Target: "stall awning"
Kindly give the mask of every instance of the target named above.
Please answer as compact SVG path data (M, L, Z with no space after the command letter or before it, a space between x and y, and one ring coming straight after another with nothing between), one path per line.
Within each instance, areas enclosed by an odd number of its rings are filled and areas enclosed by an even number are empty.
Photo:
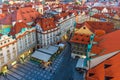
M43 53L39 51L36 51L30 56L37 59L42 60L46 62L50 59L51 55Z

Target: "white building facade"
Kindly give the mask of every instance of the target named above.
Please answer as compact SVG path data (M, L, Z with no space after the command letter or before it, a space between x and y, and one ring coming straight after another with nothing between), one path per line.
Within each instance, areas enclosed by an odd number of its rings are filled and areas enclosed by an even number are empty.
M12 38L11 36L3 35L2 35L0 39L0 72L6 72L9 67L13 65L13 63L15 60L17 56L17 46L16 39Z
M60 34L61 39L64 35L66 35L69 30L70 32L73 31L74 27L75 29L76 19L74 12L73 14L69 15L68 15L65 17L61 17L56 24L57 24L58 28L60 28L61 36Z

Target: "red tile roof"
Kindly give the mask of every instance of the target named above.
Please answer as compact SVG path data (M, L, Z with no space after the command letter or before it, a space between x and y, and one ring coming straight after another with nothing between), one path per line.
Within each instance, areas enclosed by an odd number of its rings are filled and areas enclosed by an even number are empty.
M105 47L105 52L104 50L103 54L107 54L115 51L120 50L120 40L119 33L120 35L120 30L116 30L116 31L106 34L105 35L101 37L101 39L105 39L98 44L103 47L104 49Z
M120 30L118 30L113 32L103 35L105 36L100 37L95 37L94 41L96 38L98 38L98 42L100 42L96 45L93 45L92 50L91 52L97 54L102 55L106 54L117 51L118 50L120 50L120 44L119 46L120 42L120 37L119 39L118 34L120 34Z
M95 32L95 30L104 30L106 33L111 32L112 32L114 28L114 24L110 22L104 22L90 21L86 21L85 24L92 32Z
M100 52L101 54L104 48L100 47L102 46L97 45L93 45L92 48L91 53L98 54L99 56Z
M11 15L9 14L7 14L4 18L0 20L0 24L7 25L11 25L12 24Z
M11 29L10 33L8 34L13 35L14 35L18 33L23 29L21 28L28 28L29 27L26 23L22 22L16 22L16 23Z
M106 7L101 7L95 6L97 7L93 7L92 9L96 9L101 11Z
M90 42L90 35L82 34L76 33L75 32L73 36L70 40L70 42L74 43L85 44L89 44Z
M120 78L120 70L119 65L120 67L120 61L119 63L120 59L120 53L119 53L114 56L106 60L95 67L89 70L88 71L86 77L87 79L85 80L104 80L105 78L105 76L110 77L111 77L113 78L109 80L119 80ZM104 66L106 65L110 65L106 68ZM93 75L90 76L91 72Z
M103 30L95 30L96 37L97 36L102 36L107 33Z
M74 13L75 17L77 15L77 11L75 10L69 10L69 14L70 14Z
M104 14L95 14L92 16L91 17L99 19L104 18L106 19L108 17Z
M6 15L4 14L0 14L0 20L4 18Z
M61 18L67 18L65 17L69 16L69 12L62 12L62 13L55 15L55 20L57 20Z
M51 30L52 29L56 28L55 21L54 23L54 18L41 18L38 22L38 23L41 27L43 31Z
M80 29L83 25L84 26L85 23L78 23L76 26L76 28Z
M100 42L102 40L99 36L95 36L94 39L95 42Z
M39 13L30 7L23 7L25 8L20 8L12 13L12 21L17 21L21 20L26 23L31 22L36 19L39 15Z

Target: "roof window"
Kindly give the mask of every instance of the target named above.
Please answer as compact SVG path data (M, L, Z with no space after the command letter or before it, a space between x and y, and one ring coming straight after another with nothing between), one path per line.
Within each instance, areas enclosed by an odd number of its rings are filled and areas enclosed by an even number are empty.
M105 76L105 80L110 80L114 77L107 76Z
M110 64L104 64L104 68L107 68L111 66Z
M89 73L89 77L92 77L94 74L95 73Z
M83 29L86 29L86 27L83 27Z

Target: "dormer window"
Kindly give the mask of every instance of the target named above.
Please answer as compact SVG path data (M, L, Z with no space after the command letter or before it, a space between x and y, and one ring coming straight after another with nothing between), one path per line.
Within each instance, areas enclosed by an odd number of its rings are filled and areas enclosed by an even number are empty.
M78 40L78 38L75 39Z
M32 16L31 19L34 19Z
M26 18L23 19L26 20Z
M107 76L105 76L105 80L110 80L114 77Z
M86 29L86 27L83 27L83 29Z
M94 74L95 73L89 73L89 77L92 77Z
M84 41L84 39L80 40L83 41Z
M112 65L106 64L104 64L104 68L107 68L111 66Z

